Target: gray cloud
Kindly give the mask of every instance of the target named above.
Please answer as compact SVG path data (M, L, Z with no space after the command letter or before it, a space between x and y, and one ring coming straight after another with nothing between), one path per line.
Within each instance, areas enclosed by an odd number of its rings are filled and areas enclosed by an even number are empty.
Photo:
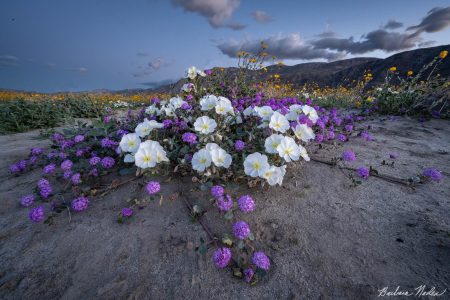
M302 40L298 33L293 33L286 36L280 35L270 37L263 40L268 46L267 52L281 59L302 59L307 60L324 58L322 59L333 60L343 58L343 53L336 52L332 52L325 50L316 50L313 46ZM238 51L246 51L252 53L257 53L261 48L261 40L244 40L242 41L231 41L219 43L217 46L221 52L230 57L236 57Z
M394 32L387 31L383 29L378 29L362 36L363 41L355 41L353 37L347 38L324 38L312 41L311 43L315 49L326 49L340 51L344 51L353 54L360 54L376 50L381 50L389 52L407 49L415 47L417 43L421 41L421 39L418 35Z
M84 73L88 72L88 69L84 67L79 67L75 68L70 68L64 69L67 71L71 71L75 72Z
M137 55L136 56L141 58L142 57L146 57L150 56L150 54L145 52L139 52L135 54Z
M17 57L9 55L2 55L4 56L0 56L0 68L3 67L16 67L19 65L20 61Z
M441 31L450 26L450 6L445 8L439 7L434 8L430 10L425 18L423 18L420 24L413 26L407 28L407 30L415 30L416 35L423 32L431 33Z
M316 37L323 38L334 38L338 36L339 35L335 32L331 31L326 31L324 32L323 32L319 34L315 35Z
M266 23L274 20L273 19L273 18L265 12L263 11L258 11L260 10L253 12L252 15L253 19L260 23Z
M403 27L403 23L397 21L393 19L389 20L383 27L385 29L392 29L390 30L397 29Z
M239 30L245 28L245 25L235 22L229 22L234 12L240 5L240 0L213 0L215 1L207 0L172 0L172 3L176 6L183 7L184 11L197 13L202 16L207 18L210 25L215 28L226 27L235 30Z
M428 47L436 44L436 41L424 41L426 42L422 42L417 45L420 47Z
M164 59L160 57L161 58L157 58L151 61L151 62L147 65L151 68L156 71L157 70L159 70L165 63Z

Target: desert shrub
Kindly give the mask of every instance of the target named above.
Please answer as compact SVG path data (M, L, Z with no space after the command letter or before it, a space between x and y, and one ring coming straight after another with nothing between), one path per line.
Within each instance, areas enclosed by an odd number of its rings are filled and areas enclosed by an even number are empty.
M450 83L437 74L438 67L447 56L448 51L442 51L435 59L421 69L415 76L412 71L407 71L406 76L401 76L396 67L391 67L387 72L384 84L372 91L369 99L374 99L374 104L381 114L406 114L410 115L421 114L425 114L444 117L448 115L449 109ZM394 85L395 81L400 83Z

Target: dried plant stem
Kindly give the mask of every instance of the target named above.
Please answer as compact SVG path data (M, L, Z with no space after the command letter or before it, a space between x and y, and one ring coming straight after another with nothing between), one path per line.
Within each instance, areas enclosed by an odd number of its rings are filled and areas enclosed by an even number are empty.
M389 182L411 187L414 185L410 182L404 179L382 174L372 173L374 174L370 174L371 176L376 177ZM313 157L311 157L311 161L338 167L340 169L344 169L354 171L358 171L356 170L358 169L345 166L341 166L339 165L335 162Z

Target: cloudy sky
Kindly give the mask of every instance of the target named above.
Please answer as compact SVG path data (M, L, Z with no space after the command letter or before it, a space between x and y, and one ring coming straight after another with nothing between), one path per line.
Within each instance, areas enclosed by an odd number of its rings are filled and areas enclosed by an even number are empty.
M359 56L385 57L404 50L435 45L450 44L450 8L448 0L389 0L367 1L331 0L325 1L235 0L40 0L1 0L0 8L0 88L20 89L45 92L105 89L145 88L175 80L183 76L185 68L194 65L203 69L218 66L236 65L235 53L240 50L254 51L258 49L260 41L264 40L269 46L269 53L276 55L289 65L309 61L328 61Z

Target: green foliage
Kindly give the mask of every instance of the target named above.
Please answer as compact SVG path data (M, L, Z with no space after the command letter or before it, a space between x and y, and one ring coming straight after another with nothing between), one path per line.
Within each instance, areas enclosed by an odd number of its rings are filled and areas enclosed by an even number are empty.
M0 101L0 134L26 131L31 129L52 128L60 125L69 118L89 118L100 117L103 113L103 106L86 97L74 98L76 97L68 97L62 100L49 100L44 99L36 100L27 100L20 98L9 100Z

